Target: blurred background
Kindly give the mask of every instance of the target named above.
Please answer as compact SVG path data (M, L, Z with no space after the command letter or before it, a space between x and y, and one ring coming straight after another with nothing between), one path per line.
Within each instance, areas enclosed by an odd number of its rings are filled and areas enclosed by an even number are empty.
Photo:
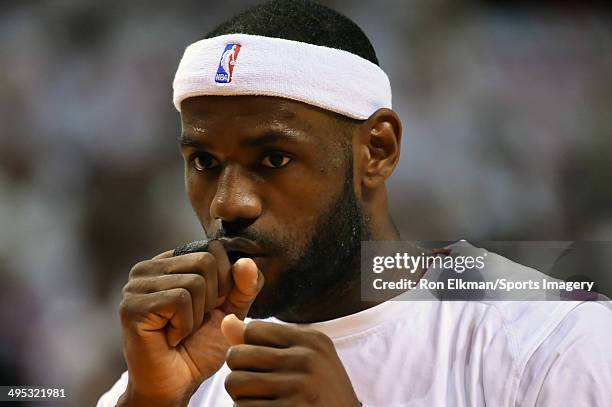
M203 236L184 193L182 163L178 150L179 118L171 103L171 82L182 51L224 19L256 2L252 1L129 1L60 0L52 1L0 1L0 384L61 385L71 396L70 405L94 405L97 397L114 383L124 369L117 310L121 288L133 263ZM378 1L338 0L324 2L354 19L369 36L393 87L395 109L404 121L402 160L389 185L394 219L407 240L557 240L612 241L612 27L609 10L599 3L586 1L482 1L410 0ZM612 286L606 268L598 284Z

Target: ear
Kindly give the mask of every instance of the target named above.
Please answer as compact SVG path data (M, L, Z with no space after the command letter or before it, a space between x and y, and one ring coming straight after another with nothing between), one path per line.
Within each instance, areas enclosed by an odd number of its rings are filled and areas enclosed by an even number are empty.
M392 173L399 159L400 153L400 146L402 130L401 122L397 114L392 110L385 108L381 108L371 115L361 126L361 130L359 140L359 155L361 174L361 184L364 189L375 189L381 186Z

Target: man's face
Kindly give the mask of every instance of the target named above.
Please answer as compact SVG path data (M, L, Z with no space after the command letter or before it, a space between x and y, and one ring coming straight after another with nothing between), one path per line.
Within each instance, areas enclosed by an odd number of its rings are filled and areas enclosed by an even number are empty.
M181 151L185 161L185 182L191 203L208 237L243 237L254 241L260 248L254 260L265 277L265 284L252 307L250 316L261 317L283 313L313 300L317 296L336 290L354 276L353 262L358 254L365 228L353 186L351 138L339 124L337 116L306 104L279 98L256 96L236 96L226 97L205 96L186 99L182 105L182 136Z

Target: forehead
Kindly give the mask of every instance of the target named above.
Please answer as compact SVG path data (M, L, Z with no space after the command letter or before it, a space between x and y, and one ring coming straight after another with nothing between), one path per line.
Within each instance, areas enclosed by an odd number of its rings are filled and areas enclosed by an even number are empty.
M267 96L200 96L186 99L181 105L181 119L184 130L197 130L202 131L211 130L220 126L233 128L235 132L243 128L280 127L288 127L310 132L311 130L318 130L334 124L334 116L328 112L316 107L303 103L287 99ZM319 132L314 131L313 135Z

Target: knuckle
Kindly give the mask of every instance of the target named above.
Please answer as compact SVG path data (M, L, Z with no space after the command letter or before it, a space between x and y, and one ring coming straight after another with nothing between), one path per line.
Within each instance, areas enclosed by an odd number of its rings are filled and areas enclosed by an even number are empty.
M306 379L303 375L297 374L299 375L291 375L285 378L284 378L283 386L293 394L298 394L304 385Z
M215 256L208 252L201 252L197 253L194 259L195 265L194 267L201 272L205 273L216 267L216 261Z
M233 400L235 400L237 395L237 388L239 384L240 379L239 378L239 373L235 372L230 372L226 377L224 382L224 386L227 392Z
M236 345L229 348L226 357L226 363L228 367L232 370L236 367L241 357L241 349L240 345Z
M260 321L251 321L245 326L244 333L244 338L246 343L248 343L256 336L258 332L264 328L266 324L264 322Z
M182 304L187 304L190 300L190 295L188 290L184 288L180 287L176 289L175 294L176 301Z
M141 278L135 278L130 280L124 285L124 286L122 290L122 296L125 297L132 294L133 293L142 293L142 292L146 293L147 291L143 290L143 283Z
M191 309L191 297L189 292L187 289L180 287L169 290L161 291L157 294L161 297L156 301L160 304L168 304L170 303L177 307L181 309Z
M126 296L121 302L119 306L119 312L120 320L125 323L131 321L136 313L135 310L135 304L134 298L130 296Z
M130 293L131 290L130 281L123 286L121 291L121 295L123 299L127 297Z
M141 261L137 263L131 268L131 269L129 273L129 279L131 279L137 277L137 276L145 274L147 270L150 266L150 261Z
M122 300L120 304L118 309L121 320L123 320L129 312L129 309L127 305L125 300Z
M293 348L290 355L285 356L284 364L295 370L307 372L311 372L313 369L312 363L314 359L314 352L310 349L302 346Z
M307 336L311 345L312 345L315 350L324 351L330 349L330 347L333 347L333 343L329 337L323 333L319 331L313 329L308 331Z
M196 289L202 291L204 291L206 287L206 281L204 277L198 274L191 274L187 276L187 284Z
M177 288L183 288L191 292L197 292L205 286L205 281L204 277L198 274L177 274L170 277L175 278Z

